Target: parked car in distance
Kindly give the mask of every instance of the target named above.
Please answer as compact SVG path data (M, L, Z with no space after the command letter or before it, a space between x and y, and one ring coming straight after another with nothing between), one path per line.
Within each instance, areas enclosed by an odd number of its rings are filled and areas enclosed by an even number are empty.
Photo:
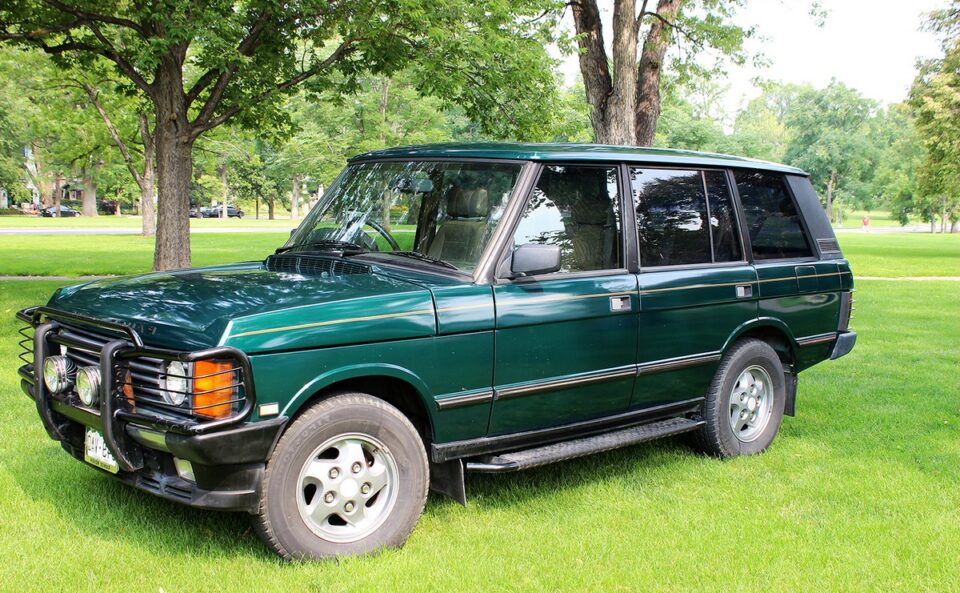
M190 208L189 213L189 218L203 218L208 217L210 207L200 207L196 206Z
M58 213L57 207L53 206L44 209L40 212L42 217L74 217L81 216L81 212L67 206L61 205Z
M242 209L227 205L227 217L232 218L242 218L244 215ZM203 216L213 218L219 218L221 215L221 206L218 205L208 209Z
M719 459L760 453L771 445L784 417L795 413L798 375L813 365L848 354L857 337L849 328L854 278L806 173L792 167L721 155L657 149L584 145L469 144L397 148L357 155L285 244L265 260L95 281L58 289L45 305L17 313L31 327L19 373L23 390L33 399L47 433L73 456L136 488L195 507L248 512L263 543L286 559L314 559L366 553L402 545L417 523L430 488L466 504L465 472L511 472L682 433L691 433L698 449ZM402 202L413 231L383 225L384 213Z

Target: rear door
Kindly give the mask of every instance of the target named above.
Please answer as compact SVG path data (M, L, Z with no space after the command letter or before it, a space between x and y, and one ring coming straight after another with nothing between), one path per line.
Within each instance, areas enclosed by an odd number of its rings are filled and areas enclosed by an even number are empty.
M621 197L622 191L619 165L545 165L514 233L514 247L529 243L561 246L562 267L559 272L533 277L508 279L504 269L494 289L496 312L495 351L495 395L490 424L491 435L553 426L619 412L627 408L634 383L638 301L636 276L626 269Z
M630 179L640 252L640 302L638 356L638 378L631 403L632 409L672 404L703 397L718 365L722 349L729 337L741 326L757 317L757 276L746 258L727 171L714 169L630 167Z
M759 281L759 312L761 317L770 317L781 320L788 326L801 349L798 362L802 368L806 349L819 350L817 357L822 358L822 351L834 338L840 306L841 273L837 260L820 261L790 188L782 174L760 171L738 170L734 172L738 194L743 208L755 266Z

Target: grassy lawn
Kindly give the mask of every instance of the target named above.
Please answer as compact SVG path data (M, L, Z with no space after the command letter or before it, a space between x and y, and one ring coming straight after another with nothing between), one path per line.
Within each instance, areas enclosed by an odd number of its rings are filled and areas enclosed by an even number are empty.
M120 236L46 235L0 235L0 275L116 275L148 272L152 264L153 240L135 235ZM930 235L922 233L884 234L859 234L841 233L838 238L857 275L870 276L960 276L960 235ZM262 259L286 241L288 233L266 231L262 233L195 234L191 236L194 266ZM394 234L403 247L409 249L414 235L405 227L399 227Z
M59 284L51 281L6 281L0 285L0 453L0 590L59 590L82 591L564 591L955 591L960 580L956 551L960 546L960 389L956 380L960 318L941 314L956 307L956 283L926 282L919 300L915 283L861 281L854 321L862 339L851 356L804 372L800 384L797 418L787 418L777 441L766 455L723 462L698 456L676 440L640 446L513 475L468 477L469 507L434 496L406 548L376 557L307 565L282 565L262 548L242 515L195 511L127 488L70 458L43 433L31 401L20 393L15 372L14 310L43 300Z
M901 276L960 276L960 234L895 233L891 234L847 233L839 233L838 238L845 255L850 259L855 275L896 277Z
M842 226L845 228L862 228L862 220L864 216L869 216L871 223L871 227L897 227L901 226L899 221L892 216L890 212L886 211L867 211L858 210L854 211L845 211Z

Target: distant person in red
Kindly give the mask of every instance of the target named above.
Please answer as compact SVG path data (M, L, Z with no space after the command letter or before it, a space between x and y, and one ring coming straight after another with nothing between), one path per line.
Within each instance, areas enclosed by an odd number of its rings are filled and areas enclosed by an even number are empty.
M870 230L870 220L869 216L864 216L862 220L862 227L864 231L869 232Z

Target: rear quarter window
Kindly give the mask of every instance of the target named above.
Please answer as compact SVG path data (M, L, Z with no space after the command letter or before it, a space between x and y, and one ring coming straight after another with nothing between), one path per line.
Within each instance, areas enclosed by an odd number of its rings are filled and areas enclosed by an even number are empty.
M734 173L740 198L744 211L754 259L758 260L804 258L812 257L813 253L805 233L799 213L781 175L755 171L735 171Z

